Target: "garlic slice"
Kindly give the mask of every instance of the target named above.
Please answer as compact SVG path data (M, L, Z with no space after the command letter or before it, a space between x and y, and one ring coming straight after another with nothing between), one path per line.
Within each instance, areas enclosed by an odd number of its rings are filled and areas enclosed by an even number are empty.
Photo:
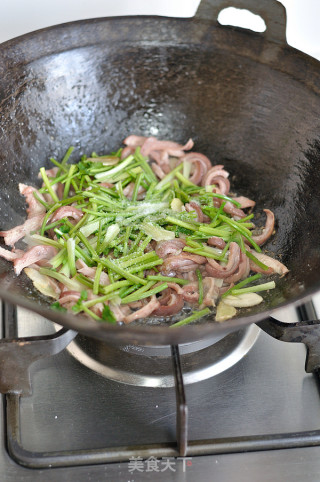
M216 314L216 318L215 318L217 322L222 322L227 320L235 316L237 312L235 308L234 307L224 303L225 302L221 301L220 302L217 307Z
M185 209L183 209L184 206L181 200L177 198L174 198L172 201L170 206L173 211L177 212L181 212Z
M230 295L226 296L223 301L226 304L230 306L237 307L251 307L260 304L263 300L263 298L259 295L255 293L243 293L245 294L235 295L237 296Z
M25 274L31 279L36 289L46 296L56 299L59 299L59 292L57 292L54 288L52 284L52 280L47 276L40 273L37 269L31 268L30 267L24 269Z

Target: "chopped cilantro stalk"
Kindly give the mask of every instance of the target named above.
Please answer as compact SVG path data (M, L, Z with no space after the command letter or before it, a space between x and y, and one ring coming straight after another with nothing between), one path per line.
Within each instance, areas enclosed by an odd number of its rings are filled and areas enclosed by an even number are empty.
M73 175L77 168L74 164L70 166L66 181L65 183L63 195L63 199L65 199L68 197L70 188L71 180Z
M258 273L256 274L251 276L243 280L237 284L233 286L226 291L222 294L221 298L223 298L233 293L233 290L236 290L242 288L248 284L261 278L262 275Z
M52 188L52 186L47 176L46 171L44 167L41 167L40 169L40 173L42 177L43 181L48 192L51 196L54 202L59 203L59 199L57 195Z
M250 259L258 266L262 269L266 271L270 268L269 267L256 258L250 251L246 250L245 252L246 256Z
M61 162L61 164L60 168L57 173L57 176L59 176L61 172L61 170L65 170L66 169L66 165L74 149L74 147L72 146L70 146L67 151Z
M76 280L70 279L66 276L62 274L48 268L40 268L39 271L42 274L46 275L55 279L69 288L70 290L75 291L79 291L79 284Z
M100 182L105 181L111 178L115 175L129 166L134 160L134 156L130 154L124 161L120 162L117 166L112 169L108 170L102 170L104 171L95 175L95 178L100 181Z
M75 257L75 242L73 238L69 238L67 241L67 246L68 260L68 264L70 271L70 273L72 277L75 276L76 272Z
M150 275L146 278L149 280L160 281L170 282L179 284L184 285L189 284L190 282L189 280L181 279L181 278L165 276L161 275Z
M96 296L99 292L100 279L103 267L102 268L102 264L98 264L95 275L93 287L93 294L96 294Z
M143 289L137 290L139 293L136 292L122 299L122 303L129 303L143 299L158 293L168 288L168 285L165 283L161 284L156 287L147 291L143 291ZM148 283L150 283L154 284L154 282L152 281Z
M236 289L232 289L231 292L232 295L238 295L246 293L254 293L262 291L270 290L275 288L275 282L271 281L266 283L245 288Z
M250 244L254 247L257 252L261 252L261 249L255 242L252 238L252 233L246 228L236 221L223 215L220 215L219 218L231 226L248 240Z
M198 270L197 268L196 273L198 280L198 289L199 293L198 304L201 305L203 301L204 292L203 291L203 282L202 275L199 269Z
M156 189L158 191L160 190L169 183L170 186L170 183L174 178L175 177L177 172L181 171L183 168L183 163L181 163L174 169L169 173L157 184Z
M222 199L225 201L231 202L233 204L237 207L240 208L241 206L241 204L237 201L232 198L231 198L228 196L216 193L206 193L206 195L215 198Z
M132 196L132 201L136 201L137 199L138 193L141 183L143 179L144 174L143 173L139 173L136 179L136 180Z
M175 175L181 182L184 186L186 186L199 187L193 183L182 174L178 171Z
M171 325L170 328L174 328L188 324L189 324L209 314L210 313L210 309L209 308L205 308L205 309L198 311L194 312L193 314L186 318L182 320Z
M110 270L110 271L116 273L129 280L135 283L142 284L147 284L147 281L137 276L130 273L124 269L118 266L116 263L109 260L105 258L101 258L100 261L104 267L111 269Z
M171 216L167 216L165 220L168 224L174 224L181 227L185 228L192 231L197 231L197 226L190 223L185 222L180 219Z

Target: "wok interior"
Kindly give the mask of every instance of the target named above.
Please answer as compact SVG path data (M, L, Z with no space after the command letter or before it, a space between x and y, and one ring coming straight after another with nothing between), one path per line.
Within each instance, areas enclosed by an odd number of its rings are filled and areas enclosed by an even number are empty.
M11 57L11 64L1 65L7 71L0 81L2 147L0 151L1 172L0 181L0 209L1 229L9 229L25 220L25 202L18 192L18 183L38 184L37 175L40 166L50 167L49 157L61 159L69 146L75 146L73 161L93 151L102 154L117 149L128 134L151 135L184 143L190 136L195 142L194 150L206 154L214 164L223 164L230 173L232 190L252 198L257 202L255 210L257 223L263 208L274 210L277 221L276 233L265 247L289 267L291 274L277 283L277 288L266 295L266 303L245 312L245 316L255 314L299 298L320 287L319 210L319 95L308 84L292 74L292 66L296 60L301 63L301 55L286 47L264 45L262 38L245 32L229 31L194 20L152 19L129 18L78 23L28 36L0 47L6 59ZM27 298L35 309L47 304L23 275L18 278L14 275L10 264L0 258L0 294L5 298L9 291L18 304ZM314 63L306 58L304 65L318 75ZM275 53L269 62L263 51L267 48ZM48 47L48 38L58 40ZM152 42L148 41L147 32L152 32ZM88 35L88 45L84 45L84 35Z

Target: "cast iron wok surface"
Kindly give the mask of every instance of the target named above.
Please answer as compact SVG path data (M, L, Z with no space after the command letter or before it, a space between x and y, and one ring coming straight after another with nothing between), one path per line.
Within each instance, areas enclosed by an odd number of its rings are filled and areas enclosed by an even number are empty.
M10 263L0 258L0 298L27 307L63 325L90 336L113 342L162 344L187 342L208 336L213 332L227 333L267 317L275 308L291 303L298 304L320 289L319 159L320 155L320 71L318 62L278 41L272 41L263 35L239 29L221 27L215 20L198 16L192 19L178 19L143 17L128 17L82 21L41 30L0 45L0 198L0 226L3 231L25 221L25 202L18 190L18 182L38 185L37 173L41 166L50 167L49 157L60 159L70 145L75 146L73 160L95 151L101 154L118 148L126 136L132 133L184 142L191 136L195 143L194 150L205 154L215 163L223 164L231 174L233 190L257 200L256 214L266 207L274 211L277 221L276 233L264 248L290 267L289 275L279 280L276 289L265 295L265 303L243 312L241 317L220 324L211 322L175 329L160 326L114 327L70 315L57 313L48 308L48 301L37 292L25 276L16 277Z

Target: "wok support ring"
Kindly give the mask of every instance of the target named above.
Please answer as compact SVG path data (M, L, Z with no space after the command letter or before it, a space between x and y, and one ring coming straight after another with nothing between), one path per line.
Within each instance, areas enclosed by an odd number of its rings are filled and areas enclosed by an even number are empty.
M0 340L0 393L5 394L16 394L22 396L28 396L32 394L30 370L31 364L42 358L60 353L70 343L77 333L71 330L63 328L54 334L38 337L37 336L13 339L4 339Z
M314 319L316 314L312 304L308 311L305 307L298 308L302 321L294 323L285 323L270 317L256 324L262 329L262 330L274 338L280 341L305 344L307 349L305 368L305 370L308 374L320 369L320 320Z
M171 351L175 383L176 397L176 436L178 447L179 455L184 457L187 453L188 437L188 407L186 402L185 391L182 373L180 356L179 349L178 345L171 345Z

